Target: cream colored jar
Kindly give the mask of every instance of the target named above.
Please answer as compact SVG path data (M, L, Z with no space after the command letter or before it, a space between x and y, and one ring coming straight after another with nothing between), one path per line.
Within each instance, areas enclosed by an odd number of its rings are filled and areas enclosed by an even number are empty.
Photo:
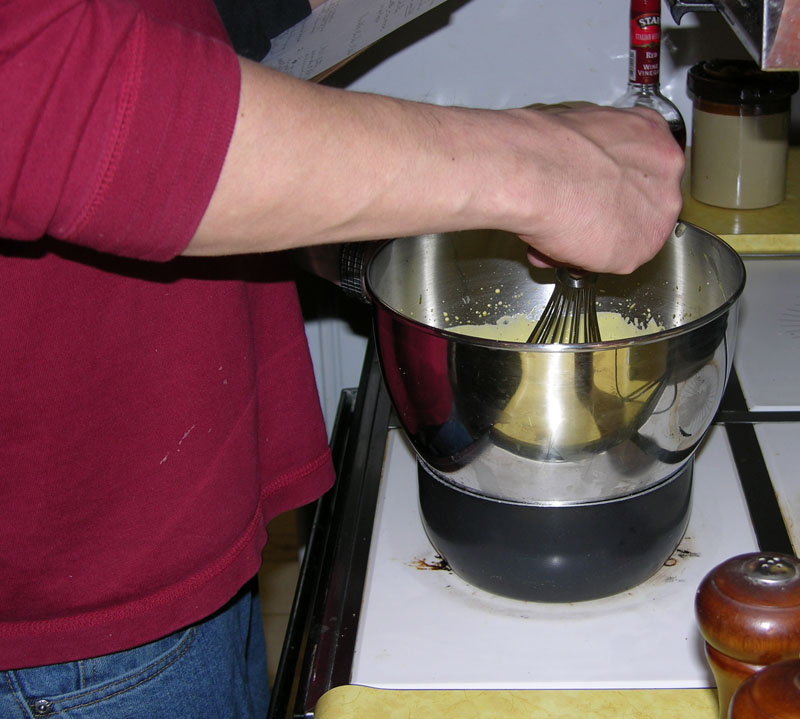
M748 209L763 208L783 202L785 196L790 104L790 96L798 89L797 73L762 73L752 61L730 60L714 60L699 63L689 70L688 91L693 100L691 159L691 194L697 201L725 208Z

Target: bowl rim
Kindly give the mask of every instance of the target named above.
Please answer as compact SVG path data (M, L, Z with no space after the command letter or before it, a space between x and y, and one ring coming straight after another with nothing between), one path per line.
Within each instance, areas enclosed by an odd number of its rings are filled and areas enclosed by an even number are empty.
M712 238L728 251L740 273L740 281L735 291L716 308L703 316L676 327L632 337L589 343L539 344L478 337L433 326L420 320L414 319L394 308L381 299L372 284L369 270L372 264L393 242L409 238L396 238L383 242L372 256L364 274L364 283L369 298L374 307L379 307L399 322L412 326L428 334L459 343L517 351L534 352L569 353L619 349L635 345L640 346L666 341L691 332L714 321L724 314L728 313L740 298L746 285L746 267L739 253L728 243L716 235L692 223L679 221L673 232L679 238L687 227L695 229ZM423 237L427 235L423 234L412 237Z

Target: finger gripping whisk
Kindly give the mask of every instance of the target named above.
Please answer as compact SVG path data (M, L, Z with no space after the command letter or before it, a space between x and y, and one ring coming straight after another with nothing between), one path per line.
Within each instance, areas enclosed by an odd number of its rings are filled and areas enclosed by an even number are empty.
M557 267L555 288L542 314L527 341L531 343L544 344L564 344L593 343L601 340L596 311L596 273L583 272Z

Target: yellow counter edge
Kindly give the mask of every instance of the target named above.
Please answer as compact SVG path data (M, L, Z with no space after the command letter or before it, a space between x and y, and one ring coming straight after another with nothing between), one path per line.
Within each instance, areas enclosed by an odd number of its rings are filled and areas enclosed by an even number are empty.
M365 719L369 717L419 719L435 716L439 719L486 719L514 717L568 717L572 719L699 719L717 719L718 711L715 689L579 690L393 690L351 685L330 689L317 703L314 719Z
M795 255L800 254L800 234L792 235L766 236L732 235L719 234L718 236L733 248L739 255Z

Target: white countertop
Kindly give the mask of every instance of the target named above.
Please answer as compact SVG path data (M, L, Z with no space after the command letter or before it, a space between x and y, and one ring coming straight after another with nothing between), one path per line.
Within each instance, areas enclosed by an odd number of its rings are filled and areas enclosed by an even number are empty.
M749 409L766 411L800 409L800 258L747 258L745 262L747 274L745 291L741 303L738 339L735 354L735 363Z

